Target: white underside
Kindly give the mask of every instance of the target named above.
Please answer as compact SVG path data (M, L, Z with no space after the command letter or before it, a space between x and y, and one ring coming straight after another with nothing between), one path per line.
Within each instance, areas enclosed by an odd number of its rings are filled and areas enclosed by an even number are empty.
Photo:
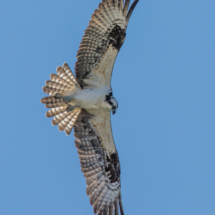
M70 102L73 106L75 105L82 108L87 109L105 109L110 111L112 106L105 101L105 97L111 90L111 88L109 87L104 87L99 89L97 88L89 89L85 89L79 90L74 94L71 95L73 98L71 102ZM67 96L69 96L68 94Z

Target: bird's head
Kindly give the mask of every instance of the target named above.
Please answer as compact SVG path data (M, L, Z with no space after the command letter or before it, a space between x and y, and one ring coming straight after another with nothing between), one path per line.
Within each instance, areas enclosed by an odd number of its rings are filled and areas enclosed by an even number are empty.
M111 109L112 111L113 116L115 114L117 109L118 109L118 104L117 100L113 97L111 97L110 102L111 106L113 107Z
M111 106L109 106L112 111L113 114L115 114L118 107L118 102L117 101L113 96L112 92L110 92L110 93L106 95L106 99L104 100Z

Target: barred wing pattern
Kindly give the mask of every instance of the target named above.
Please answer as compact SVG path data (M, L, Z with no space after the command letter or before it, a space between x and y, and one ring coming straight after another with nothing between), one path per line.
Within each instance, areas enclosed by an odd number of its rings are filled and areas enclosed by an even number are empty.
M110 119L110 112L101 110L99 111L95 111L89 110L88 112L85 110L83 108L76 122L74 128L74 134L76 138L75 143L78 150L81 165L81 169L86 179L87 187L86 191L88 196L90 196L90 203L93 207L94 213L100 215L118 215L120 210L121 215L124 215L122 204L121 196L120 177L120 166L118 156L113 139L112 135Z
M99 5L98 9L96 9L90 20L89 25L85 31L85 35L84 35L77 54L77 61L75 67L75 72L77 80L82 88L94 87L98 87L110 86L112 72L115 60L120 49L123 44L126 34L126 29L131 15L138 1L139 0L135 0L128 11L130 0L125 0L125 4L122 0L103 0Z
M50 96L42 98L41 102L48 108L52 108L46 114L47 117L54 117L51 124L58 125L60 131L64 130L68 136L74 126L75 144L78 150L81 165L81 169L86 179L87 187L87 195L90 196L90 202L93 207L94 213L98 215L119 215L119 208L121 215L124 215L122 204L121 195L120 166L118 155L113 138L112 133L110 117L110 111L101 109L84 109L72 100L73 96L79 91L83 89L96 89L110 87L113 67L118 53L125 40L127 26L131 15L136 5L139 0L135 0L128 11L130 0L103 0L92 16L84 35L77 54L77 61L75 67L76 78L66 63L61 67L57 67L57 75L53 74L50 77L51 81L46 81L46 85L42 90Z

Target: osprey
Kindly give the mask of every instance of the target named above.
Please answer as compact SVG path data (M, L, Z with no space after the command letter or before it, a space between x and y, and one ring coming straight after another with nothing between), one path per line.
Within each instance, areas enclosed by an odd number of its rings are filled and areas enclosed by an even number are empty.
M46 114L47 117L54 117L51 124L58 125L60 131L64 131L68 136L74 127L75 145L78 150L81 165L81 169L86 179L87 188L86 192L90 199L90 203L93 207L94 213L100 215L118 215L120 210L121 215L124 215L121 197L120 166L118 155L112 134L110 116L110 112L115 113L118 107L117 101L113 96L111 85L111 79L114 63L118 53L125 39L127 26L132 13L138 1L139 0L135 0L128 11L130 0L103 0L93 14L81 42L77 55L77 61L75 65L75 77L66 62L62 67L57 67L57 74L51 74L50 81L46 81L43 91L50 96L41 99L41 102L45 104L45 107L50 108Z

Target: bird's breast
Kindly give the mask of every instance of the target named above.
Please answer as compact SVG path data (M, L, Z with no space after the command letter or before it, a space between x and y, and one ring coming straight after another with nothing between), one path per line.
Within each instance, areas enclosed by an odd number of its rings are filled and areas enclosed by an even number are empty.
M85 89L83 90L79 90L81 91L77 92L74 98L75 103L79 106L86 109L101 109L99 108L106 109L111 109L111 106L105 101L105 97L107 93L107 89Z

